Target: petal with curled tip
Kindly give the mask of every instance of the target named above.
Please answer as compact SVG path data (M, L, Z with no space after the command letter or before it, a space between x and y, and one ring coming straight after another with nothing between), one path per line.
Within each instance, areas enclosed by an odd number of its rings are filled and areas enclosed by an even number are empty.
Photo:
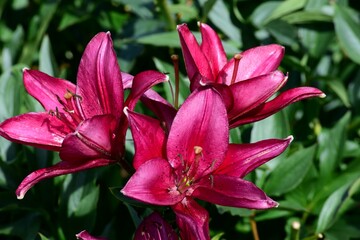
M207 211L198 204L195 200L188 198L183 198L182 202L178 203L172 207L176 215L176 222L179 227L180 231L181 239L194 240L210 240L209 231L209 215Z
M60 151L60 155L61 159L68 161L74 162L81 161L89 159L102 158L111 158L111 149L112 145L113 133L115 129L116 122L115 118L111 115L98 115L100 116L95 116L82 122L74 132L66 136L66 138L64 139L62 147Z
M230 144L225 158L222 164L216 169L214 173L219 175L222 174L224 175L242 178L246 176L247 174L263 164L274 158L284 152L293 139L293 137L291 136L285 139L269 139L249 144Z
M175 176L173 170L169 164L165 159L161 159L157 158L157 159L148 160L138 168L121 191L124 195L135 199L147 203L166 206L173 205L180 201L184 197L177 189L175 183Z
M130 94L127 99L125 103L125 107L126 106L131 110L133 110L137 102L144 93L152 87L157 84L163 82L168 81L169 79L167 75L156 71L150 70L146 71L141 72L134 76L133 80Z
M94 159L94 160L79 162L72 162L62 161L54 165L47 168L40 169L33 172L26 177L17 188L16 193L18 199L23 199L23 198L28 190L37 183L45 179L67 174L73 173L92 168L108 165L115 162L107 159Z
M55 112L55 108L62 109L63 107L58 100L58 97L62 99L64 95L68 91L75 92L75 85L67 80L52 77L46 74L39 71L35 70L24 69L23 73L23 77L24 85L28 93L32 96L43 106L46 111L54 110Z
M200 30L202 38L202 41L200 45L201 50L204 54L211 68L214 77L215 79L219 72L227 62L227 58L221 41L217 34L211 27L204 23L200 23Z
M214 174L206 178L202 178L201 181L196 184L196 188L191 196L193 197L216 204L225 206L245 208L254 209L266 209L276 207L279 205L267 196L263 191L250 182L237 177L222 175Z
M233 128L243 124L254 122L265 118L279 111L289 105L295 102L305 99L313 97L318 97L322 98L326 96L323 92L316 88L310 87L297 87L299 88L294 88L286 91L282 93L274 99L265 103L264 103L251 111L237 118L230 119L229 123L231 128Z
M66 135L73 131L66 125L56 117L51 115L47 113L32 113L32 112L13 117L6 120L0 124L0 135L5 138L11 141L32 146L55 151L59 151L63 141Z
M79 107L81 105L84 118L89 118L96 115L107 114L111 114L118 120L122 114L123 106L123 97L124 99L121 74L116 55L113 46L110 34L102 32L93 37L86 47L80 62L77 78L77 85L76 94L82 97L81 98L77 98Z
M176 169L182 171L185 166L191 166L194 162L197 168L195 178L205 175L218 167L222 162L228 147L228 121L225 106L220 95L216 91L211 88L193 92L182 105L175 118L169 133L167 144L167 157L171 165ZM196 156L195 155L195 147L199 147L203 150Z
M269 45L261 46L249 49L241 53L240 52L241 57L236 75L235 82L243 81L244 80L255 77L275 71L278 67L284 55L284 47L274 44ZM227 85L231 85L231 80L233 76L234 66L235 61L233 57L222 69L218 75L217 83L223 83Z
M160 121L144 115L129 110L126 111L130 126L131 132L133 137L135 148L135 153L133 161L133 165L135 169L139 169L140 165L149 160L156 158L163 158L165 154L165 133L161 125Z
M255 108L263 103L267 100L281 88L286 82L287 78L281 71L275 71L270 73L246 80L238 82L229 86L233 96L233 106L231 110L228 114L229 119L231 119L240 116L249 111Z
M196 88L200 86L199 82L203 77L206 81L215 82L215 77L212 72L211 67L207 59L199 45L194 35L191 33L186 24L182 24L177 26L177 30L179 35L182 51L185 63L186 70L189 78L191 82L192 91L196 89Z

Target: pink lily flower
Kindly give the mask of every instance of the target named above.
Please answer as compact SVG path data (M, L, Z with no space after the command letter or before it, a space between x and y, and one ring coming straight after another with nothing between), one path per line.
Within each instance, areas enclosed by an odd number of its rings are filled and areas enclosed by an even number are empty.
M135 233L134 240L177 240L179 239L175 232L169 224L163 219L159 213L155 212L154 212L147 217L146 217L138 227Z
M16 191L17 199L22 199L27 191L35 184L43 179L110 164L123 162L125 135L128 126L127 119L122 112L125 105L132 110L143 93L156 83L165 81L169 78L160 72L148 71L140 73L132 79L132 90L125 103L122 79L122 74L118 65L116 56L112 43L110 33L99 33L88 44L80 62L77 78L77 86L69 81L52 77L40 71L25 69L23 75L24 85L29 94L39 101L44 108L46 112L31 112L8 119L0 124L0 135L11 141L58 152L62 161L52 166L34 171L23 180Z
M288 77L281 72L277 70L284 55L284 47L274 44L256 47L235 55L232 59L228 60L220 39L215 31L209 26L203 23L199 23L202 40L201 44L198 43L194 35L191 33L186 24L178 25L177 29L179 34L183 55L188 76L191 82L190 87L192 92L201 85L214 85L222 95L226 104L230 126L231 129L243 124L254 122L265 118L277 112L287 106L295 102L306 98L315 97L325 97L324 93L317 89L312 87L300 87L288 90L282 93L272 100L268 101L270 97L276 93L286 82Z
M170 206L176 214L176 219L182 239L210 239L208 223L209 219L208 212L194 200L199 199L217 204L236 207L256 209L264 209L276 207L278 204L252 183L242 178L254 169L280 154L285 150L292 140L291 136L283 140L272 139L250 144L229 144L229 128L226 108L219 93L211 88L206 88L201 90L193 92L180 108L173 121L167 137L158 120L136 113L125 108L135 145L134 167L136 171L121 191L126 196L151 204L166 206Z

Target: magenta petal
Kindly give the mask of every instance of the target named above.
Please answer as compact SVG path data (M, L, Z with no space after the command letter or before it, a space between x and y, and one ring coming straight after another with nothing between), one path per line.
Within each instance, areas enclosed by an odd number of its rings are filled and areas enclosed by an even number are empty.
M195 90L196 88L200 86L199 81L204 78L208 81L215 82L215 77L212 72L211 67L200 47L194 35L191 33L186 24L180 24L177 28L179 34L182 51L185 63L186 70L192 86L191 91Z
M206 178L202 178L200 182L196 184L196 188L192 194L192 196L215 204L227 206L244 208L257 209L265 209L279 206L278 204L267 196L263 191L250 182L237 177L222 175L215 174Z
M11 141L37 147L55 151L59 151L62 143L66 135L73 131L64 124L64 123L54 116L47 113L26 113L6 120L0 124L0 135L5 138Z
M126 101L125 105L131 110L133 110L137 102L143 94L153 86L159 83L164 82L169 80L168 76L162 73L156 71L148 70L149 71L145 71L141 72L134 77L132 85L131 92Z
M241 53L241 58L239 64L238 70L236 76L235 83L240 81L258 76L269 73L277 69L284 55L284 47L274 44L269 45L261 46L249 49ZM234 59L231 59L224 67L220 72L218 76L217 83L225 83L226 85L230 85L233 74L234 68Z
M127 73L123 72L121 72L122 83L123 85L124 90L126 89L130 89L132 87L132 83L134 76L131 75Z
M135 155L133 161L133 165L135 169L138 169L140 165L149 160L156 158L164 158L165 137L165 133L161 126L161 122L145 115L139 114L129 110L126 111L128 118L134 142L135 148Z
M177 187L175 185L175 177L172 168L166 160L157 158L147 161L139 167L129 180L125 186L121 191L125 195L132 198L151 204L162 205L166 206L175 204L180 201L184 197L177 191Z
M249 112L243 115L238 118L232 119L230 121L230 127L233 128L238 126L244 124L257 121L265 118L279 111L289 105L300 100L313 97L325 97L325 94L317 88L309 87L297 87L299 88L294 88L286 91L282 93L274 99L270 101L263 104Z
M79 67L77 78L77 85L76 94L82 97L77 99L82 108L85 118L89 118L96 115L107 114L112 114L118 120L122 114L123 106L123 89L120 69L117 60L110 35L110 33L98 33L88 44L83 54Z
M112 115L101 115L99 116L95 116L82 122L75 131L75 132L68 135L64 140L62 147L60 151L60 157L64 160L77 162L89 159L100 158L111 158L111 143L114 136L113 135L115 128L116 121Z
M192 240L210 240L209 231L209 215L207 211L198 204L192 199L188 198L184 198L182 202L172 206L172 208L176 214L176 222L179 227L180 231L181 239Z
M196 91L190 95L179 110L174 120L168 136L167 149L167 156L171 165L177 170L182 169L184 165L191 166L194 161L197 161L197 170L195 178L205 175L218 167L222 162L228 147L228 122L226 110L224 104L220 95L210 87L204 90ZM195 147L203 150L195 157Z
M83 230L83 231L77 234L76 233L76 238L82 240L107 240L106 238L100 237L96 237L92 236L85 230Z
M270 73L246 80L238 82L229 86L230 90L231 89L234 100L233 107L229 113L229 119L231 119L241 115L255 108L267 100L285 84L287 79L281 71L275 71Z
M34 70L24 69L23 76L24 85L28 93L36 99L43 106L46 111L58 109L62 109L63 107L59 102L57 97L63 98L67 91L75 92L75 85L67 80L52 77L46 74L39 71Z
M158 94L158 93L151 89L150 89L144 93L141 98L141 100L145 105L148 108L163 122L166 124L167 130L171 128L172 122L177 112L177 110L168 102Z
M45 179L67 174L78 172L87 169L108 165L114 162L107 159L96 159L91 161L71 163L70 162L62 161L53 166L46 168L40 169L33 172L26 177L17 188L16 193L18 199L22 199L28 190L37 183Z
M271 139L260 141L255 143L247 144L230 144L225 158L222 164L216 169L214 173L219 175L221 174L236 177L242 178L255 169L270 160L281 154L286 149L293 139L293 137L291 136L285 139Z
M172 228L170 224L169 224L163 219L159 213L155 212L152 213L152 214L145 218L142 222L138 227L135 233L134 240L177 240L179 239L175 232Z
M200 29L202 38L202 42L200 46L202 51L206 57L206 58L209 63L214 77L216 77L217 76L219 72L227 62L227 58L221 41L217 34L211 27L206 24L202 23L200 23Z

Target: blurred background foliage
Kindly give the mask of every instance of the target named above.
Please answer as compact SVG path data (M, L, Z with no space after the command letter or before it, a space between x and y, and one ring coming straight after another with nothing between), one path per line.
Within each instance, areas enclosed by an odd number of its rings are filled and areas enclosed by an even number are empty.
M97 32L110 30L122 71L134 74L142 70L155 69L168 73L174 81L171 54L181 54L176 24L186 22L199 37L197 21L206 22L216 29L223 41L229 58L236 53L262 44L277 43L286 47L286 54L281 65L281 70L289 73L289 80L285 88L300 86L316 86L327 94L326 99L313 99L294 104L279 113L259 122L231 130L231 142L253 142L268 138L282 138L292 134L295 139L288 151L247 177L281 204L277 209L261 211L206 205L211 217L210 226L213 239L252 239L251 224L256 222L260 239L360 239L360 11L358 0L287 0L283 1L249 0L78 0L71 1L49 0L0 0L0 121L27 111L42 111L42 107L26 94L22 82L22 69L26 67L40 70L54 76L76 81L77 67L82 53L87 43ZM24 177L31 172L59 161L58 154L16 144L0 139L0 239L75 239L75 234L85 229L95 235L105 236L111 239L130 239L142 217L149 213L149 209L131 205L129 201L118 196L118 190L125 182L121 169L116 166L105 167L43 181L30 190L24 200L16 200L15 189ZM179 61L182 71L181 100L189 94L183 62ZM171 101L170 85L160 85L156 90ZM132 156L131 136L127 141L128 159ZM170 223L174 224L174 218L167 209L163 209ZM136 110L141 111L145 110L140 104Z

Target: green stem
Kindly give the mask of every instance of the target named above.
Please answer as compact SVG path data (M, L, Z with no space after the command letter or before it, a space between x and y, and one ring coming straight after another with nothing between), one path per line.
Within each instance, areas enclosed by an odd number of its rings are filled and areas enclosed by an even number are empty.
M167 23L168 30L176 30L176 23L170 11L169 7L167 3L167 0L158 0L157 2L164 16Z

